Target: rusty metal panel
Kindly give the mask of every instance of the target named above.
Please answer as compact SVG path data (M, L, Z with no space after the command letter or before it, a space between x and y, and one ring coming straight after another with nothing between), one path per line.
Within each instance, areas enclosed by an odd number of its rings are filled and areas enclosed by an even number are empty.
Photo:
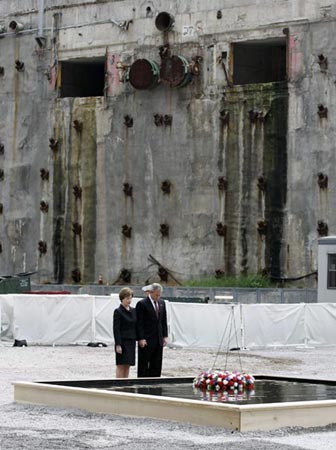
M136 89L145 90L154 88L159 82L159 68L156 62L145 59L139 59L134 62L131 67L129 73L129 80L132 86Z
M188 83L191 79L191 75L189 71L189 65L186 59L181 56L174 55L163 58L161 66L160 75L161 80L166 83L173 87L181 87Z

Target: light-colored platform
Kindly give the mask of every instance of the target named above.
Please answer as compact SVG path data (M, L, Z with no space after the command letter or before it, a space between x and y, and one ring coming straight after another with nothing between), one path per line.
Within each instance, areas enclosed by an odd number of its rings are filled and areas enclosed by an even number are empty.
M77 408L91 412L162 419L170 420L204 426L216 426L240 431L261 430L267 430L290 426L310 427L323 426L336 422L336 400L308 401L251 405L241 405L172 398L112 391L100 389L93 389L56 385L34 382L14 382L14 401L19 402L65 408ZM166 380L162 378L162 383Z

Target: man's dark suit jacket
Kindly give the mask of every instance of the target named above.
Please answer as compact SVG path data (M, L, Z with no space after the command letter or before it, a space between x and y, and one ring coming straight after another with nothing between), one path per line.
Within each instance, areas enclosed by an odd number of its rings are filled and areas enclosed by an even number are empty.
M166 312L165 302L161 298L158 302L159 308L159 318L156 317L156 313L149 297L146 297L138 302L136 306L137 318L137 340L146 339L148 347L163 346L163 337L168 337L167 315Z

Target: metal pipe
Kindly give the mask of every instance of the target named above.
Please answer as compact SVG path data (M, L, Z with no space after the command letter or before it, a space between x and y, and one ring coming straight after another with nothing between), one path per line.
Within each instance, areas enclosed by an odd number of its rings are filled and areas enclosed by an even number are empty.
M44 11L44 0L39 0L38 20L38 34L39 36L43 36L43 31Z
M102 24L107 24L111 23L117 26L123 30L123 31L127 31L127 27L131 22L131 20L119 21L119 22L113 19L105 19L107 20L103 20L92 22L88 22L60 27L56 30L62 30L78 28ZM28 34L37 31L39 32L39 28L31 28L24 30L20 31L20 34ZM12 32L7 32L1 33L1 37L7 36L13 36L13 32L11 31ZM47 27L44 31L49 31L54 29L51 27ZM43 22L43 16L42 18L42 24ZM43 1L45 0L41 0L39 1Z

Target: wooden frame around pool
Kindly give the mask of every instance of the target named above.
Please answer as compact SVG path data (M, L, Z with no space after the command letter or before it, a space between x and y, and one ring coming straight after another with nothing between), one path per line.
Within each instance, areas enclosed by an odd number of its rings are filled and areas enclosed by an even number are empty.
M258 404L254 405L241 405L182 399L167 397L103 390L104 386L114 384L118 386L140 384L151 384L185 382L192 382L193 378L189 377L174 378L91 380L36 382L14 382L14 401L21 403L26 403L65 408L77 408L96 413L100 413L170 420L204 426L214 426L241 431L260 430L267 430L290 426L309 427L324 426L336 422L336 400L310 401ZM313 382L336 385L336 381L291 378L260 375L257 379L268 379L290 381ZM86 388L91 384L95 384L96 388Z

